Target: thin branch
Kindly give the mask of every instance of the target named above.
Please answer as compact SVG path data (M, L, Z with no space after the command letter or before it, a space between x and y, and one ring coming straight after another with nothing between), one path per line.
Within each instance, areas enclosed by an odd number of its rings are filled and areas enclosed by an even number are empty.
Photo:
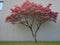
M26 23L28 26L29 27L30 26L26 17L23 15L24 18Z
M20 23L26 26L27 28L28 25L24 23Z
M31 32L34 39L34 34L32 28L32 27L29 26Z
M36 35L36 34L38 31L41 25L42 24L40 24L35 32L35 37Z
M45 22L47 21L42 21L44 22L40 23L35 32L35 38L36 36L36 35L41 25Z
M31 25L32 28L34 21L34 20L33 18Z

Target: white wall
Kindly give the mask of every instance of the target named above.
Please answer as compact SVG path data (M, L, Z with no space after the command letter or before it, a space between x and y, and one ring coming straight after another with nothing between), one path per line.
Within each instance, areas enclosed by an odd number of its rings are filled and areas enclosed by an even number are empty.
M16 25L18 24L13 25L9 23L6 23L5 20L6 16L10 14L10 8L15 6L17 4L21 5L25 0L3 0L4 2L4 6L2 11L0 11L0 41L34 41L32 36L31 35L31 31L30 33L29 29L22 25ZM60 15L59 13L57 23L49 22L42 25L38 33L37 34L37 40L40 41L60 41ZM55 11L58 11L60 14L60 0L29 0L32 1L36 3L40 3L44 5L45 7L48 3L52 3L53 4L51 8Z

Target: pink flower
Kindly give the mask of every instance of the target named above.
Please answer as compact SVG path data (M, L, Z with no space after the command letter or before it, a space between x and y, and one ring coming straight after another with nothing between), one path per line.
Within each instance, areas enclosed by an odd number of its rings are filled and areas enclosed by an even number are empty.
M29 6L31 4L28 0L22 4L22 8L24 9L28 8L26 7Z
M45 7L42 6L44 5L38 4L39 5L35 4L37 3L31 2L29 0L25 1L21 6L16 5L14 8L11 8L11 12L12 11L10 16L7 16L6 18L6 22L9 22L14 23L21 20L21 18L24 18L20 16L25 15L33 19L36 19L37 17L37 21L39 19L46 19L56 22L57 18L58 12L55 12L50 9L50 6L53 4L49 4Z
M36 4L32 2L32 3L28 1L27 1L23 3L22 6L23 9L25 13L28 13L35 9L37 5Z
M50 14L51 19L50 17L50 19L55 22L56 22L58 12L55 12L51 11Z
M42 8L41 11L43 13L50 13L51 11L52 10L46 7L44 8Z
M21 13L22 9L21 7L17 5L17 6L14 7L16 8L11 8L11 10L12 12L17 14Z
M52 4L48 4L47 7L47 8L51 7Z
M42 19L49 19L49 18L48 14L47 16L42 15L44 16L41 16Z
M37 12L41 12L41 9L44 7L40 4L38 5L37 6L34 11Z
M10 16L7 16L5 22L9 22L8 21L10 18Z

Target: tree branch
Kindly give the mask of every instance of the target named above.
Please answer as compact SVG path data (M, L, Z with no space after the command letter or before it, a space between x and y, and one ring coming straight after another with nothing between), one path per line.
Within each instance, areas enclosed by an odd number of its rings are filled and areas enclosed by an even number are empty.
M32 34L32 35L34 39L34 34L32 28L33 27L29 25L28 21L24 15L24 18L26 22L26 23L30 30Z
M21 22L21 24L26 25L24 26L29 26L26 24Z
M46 20L44 21L41 23L40 23L35 32L35 37L36 39L36 35L41 25L45 22L46 22Z
M34 20L35 19L32 19L31 28L33 26Z

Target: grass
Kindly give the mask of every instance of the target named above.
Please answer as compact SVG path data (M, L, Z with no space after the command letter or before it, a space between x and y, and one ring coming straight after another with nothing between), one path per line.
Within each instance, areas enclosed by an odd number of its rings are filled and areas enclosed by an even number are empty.
M38 43L30 42L0 42L0 45L60 45L60 42L36 42Z

